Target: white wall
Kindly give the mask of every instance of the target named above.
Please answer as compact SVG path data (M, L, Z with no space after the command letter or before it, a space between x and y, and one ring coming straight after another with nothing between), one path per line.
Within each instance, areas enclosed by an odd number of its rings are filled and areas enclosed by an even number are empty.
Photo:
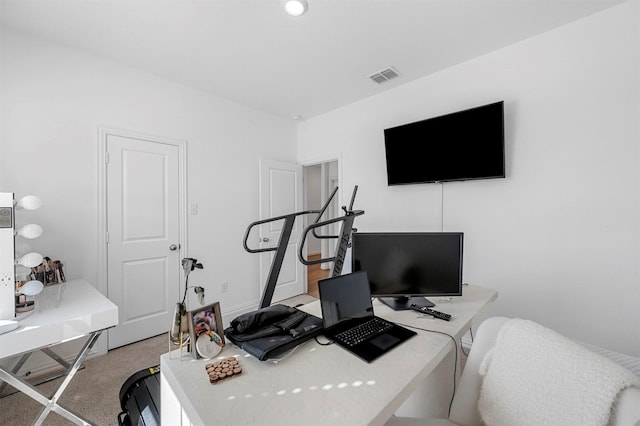
M82 277L93 283L97 281L98 243L98 125L187 141L188 183L188 203L199 205L199 215L188 217L188 255L196 258L204 264L204 270L192 274L192 282L205 286L207 301L220 301L223 314L238 306L259 301L259 258L243 250L242 242L246 225L258 219L258 159L262 157L282 161L296 161L295 124L142 72L4 28L2 32L2 58L0 94L3 101L0 168L1 191L39 195L44 207L30 216L45 229L43 236L32 242L33 249L51 257L65 260L68 279ZM220 295L220 285L228 281L230 292Z
M533 319L573 337L640 356L639 211L640 25L640 15L636 1L604 12L310 120L298 126L298 160L302 162L328 153L341 152L343 183L348 193L356 183L360 186L355 207L366 211L353 225L362 231L465 231L464 280L470 284L496 288L500 295L488 313ZM387 187L386 182L383 129L389 127L495 101L505 100L507 179Z

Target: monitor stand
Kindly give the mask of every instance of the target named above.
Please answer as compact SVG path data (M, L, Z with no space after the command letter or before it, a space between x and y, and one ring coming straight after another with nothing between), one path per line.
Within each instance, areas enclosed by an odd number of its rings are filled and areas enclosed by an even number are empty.
M436 305L424 297L418 296L397 296L395 297L376 297L379 301L385 304L394 310L407 310L411 309L411 305L415 305L419 307L432 307Z

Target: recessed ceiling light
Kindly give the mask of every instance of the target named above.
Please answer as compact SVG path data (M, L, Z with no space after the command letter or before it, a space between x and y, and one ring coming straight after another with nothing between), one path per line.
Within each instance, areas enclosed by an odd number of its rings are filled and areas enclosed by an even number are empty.
M292 119L295 120L299 121L304 119L305 118L301 115L294 115L293 114Z
M286 13L290 15L295 17L303 15L308 9L308 4L306 0L284 0L284 6Z

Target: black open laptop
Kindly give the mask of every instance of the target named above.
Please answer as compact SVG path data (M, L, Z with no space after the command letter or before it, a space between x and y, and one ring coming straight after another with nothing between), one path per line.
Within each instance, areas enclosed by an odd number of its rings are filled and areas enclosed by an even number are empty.
M323 280L318 282L324 329L324 335L342 347L365 361L370 362L389 351L416 334L415 332L381 318L374 316L369 283L366 271L359 271L353 273Z

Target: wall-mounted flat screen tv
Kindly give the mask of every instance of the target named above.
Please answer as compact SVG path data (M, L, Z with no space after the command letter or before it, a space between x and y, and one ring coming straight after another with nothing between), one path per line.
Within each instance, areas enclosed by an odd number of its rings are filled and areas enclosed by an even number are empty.
M500 101L481 106L402 125L384 130L388 186L396 185L482 179L505 178L504 129L504 102Z

